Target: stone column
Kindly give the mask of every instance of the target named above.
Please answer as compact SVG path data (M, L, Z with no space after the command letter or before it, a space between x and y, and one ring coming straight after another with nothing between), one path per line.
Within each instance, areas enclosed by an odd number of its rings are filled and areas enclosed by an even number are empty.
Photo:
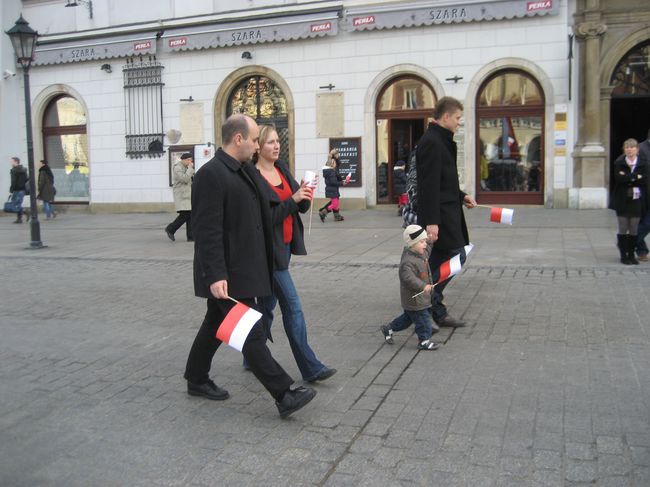
M601 13L598 9L599 0L587 0L587 7L584 14L584 21L577 23L574 27L574 33L583 46L581 68L581 75L584 81L584 97L579 115L582 120L579 128L578 141L573 154L574 162L574 187L570 192L570 207L583 209L590 208L605 208L607 204L606 174L607 168L607 158L601 137L600 82L600 48L601 36L606 32L607 28L601 21Z

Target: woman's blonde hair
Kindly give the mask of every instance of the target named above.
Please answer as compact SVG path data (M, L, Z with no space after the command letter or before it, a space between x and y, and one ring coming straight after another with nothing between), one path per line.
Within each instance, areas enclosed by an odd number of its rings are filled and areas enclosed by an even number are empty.
M331 150L330 150L328 158L325 164L329 167L334 167L334 163L331 161L335 158L338 159L339 155L339 153L337 149L333 149Z
M264 124L259 126L259 136L258 141L260 150L264 144L270 139L271 132L275 131L277 134L277 130L275 126L271 124ZM257 151L252 158L253 163L257 163L259 158L259 154Z
M630 147L638 147L638 142L637 140L633 138L628 138L630 139L625 140L623 144L623 149Z

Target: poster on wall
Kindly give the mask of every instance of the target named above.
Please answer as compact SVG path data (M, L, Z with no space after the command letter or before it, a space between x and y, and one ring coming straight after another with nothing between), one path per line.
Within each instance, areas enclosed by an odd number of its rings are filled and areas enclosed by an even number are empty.
M168 151L169 155L169 187L173 186L172 176L173 172L173 165L180 161L180 157L185 153L191 153L194 159L194 145L180 145L178 146L170 146Z
M198 171L200 167L213 158L215 153L215 146L211 143L206 143L208 144L196 145L194 148L194 163L195 171Z
M350 175L350 181L347 187L361 187L362 182L361 177L362 172L361 151L361 137L353 137L349 138L329 138L329 146L330 150L335 149L339 150L340 160L339 172L344 178Z

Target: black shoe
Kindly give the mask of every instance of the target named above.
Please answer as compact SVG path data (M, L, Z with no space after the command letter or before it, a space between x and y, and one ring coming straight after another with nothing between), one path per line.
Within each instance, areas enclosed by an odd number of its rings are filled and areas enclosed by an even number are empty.
M329 378L334 375L337 371L337 369L333 368L325 367L318 375L311 379L306 382L308 382L312 383L318 381L323 381Z
M230 398L228 391L217 386L213 381L209 380L208 382L201 384L196 384L188 381L187 384L188 390L188 394L194 396L202 396L212 400L224 400Z
M465 322L454 318L449 315L445 315L442 319L435 321L441 327L445 327L458 328L463 327L467 324Z
M165 232L168 237L171 241L175 241L175 237L174 234L167 229L165 229Z
M324 223L328 212L325 210L321 209L320 211L319 209L319 216L322 222Z
M281 418L284 418L308 404L315 396L316 392L314 389L300 386L295 389L291 390L290 389L285 392L284 396L280 402L275 401Z

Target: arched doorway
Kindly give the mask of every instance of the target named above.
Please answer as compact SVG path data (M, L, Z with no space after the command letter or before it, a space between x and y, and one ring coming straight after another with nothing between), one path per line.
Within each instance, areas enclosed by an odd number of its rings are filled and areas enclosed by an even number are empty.
M423 134L430 119L436 100L436 96L431 86L424 80L413 75L402 75L394 78L387 82L380 92L376 104L376 158L377 204L387 204L396 203L398 195L393 192L393 168L396 161L403 160L408 164L408 154Z
M520 70L503 70L495 73L484 82L478 92L476 107L476 175L476 194L478 203L499 204L503 203L518 204L544 204L544 177L545 101L543 92L538 82L531 75Z
M650 126L650 38L629 50L617 65L609 83L613 88L611 95L610 123L610 172L613 168L613 162L622 152L622 143L629 138L635 138L640 142L647 139ZM610 190L615 178L610 173Z
M271 124L276 126L281 145L280 158L292 167L294 166L290 160L289 129L289 121L286 97L278 85L271 79L262 75L254 75L243 78L233 89L228 98L226 112L227 117L235 113L242 113L251 117L259 124Z
M90 199L89 188L90 169L88 158L88 143L86 129L86 113L81 103L73 97L66 95L59 95L51 100L44 111L42 127L44 157L48 162L55 178L56 196L58 202L71 203L88 203Z

